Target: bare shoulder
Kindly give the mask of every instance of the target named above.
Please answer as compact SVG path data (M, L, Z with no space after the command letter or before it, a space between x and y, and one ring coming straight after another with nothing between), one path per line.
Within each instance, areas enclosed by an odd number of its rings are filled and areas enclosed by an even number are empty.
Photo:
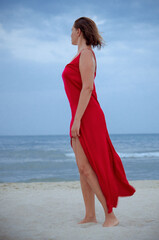
M81 53L81 58L83 59L88 58L88 59L92 58L93 54L91 50L87 49L84 49Z
M84 49L81 53L80 58L80 63L83 65L88 65L86 66L90 65L94 65L94 57L92 51L88 49Z

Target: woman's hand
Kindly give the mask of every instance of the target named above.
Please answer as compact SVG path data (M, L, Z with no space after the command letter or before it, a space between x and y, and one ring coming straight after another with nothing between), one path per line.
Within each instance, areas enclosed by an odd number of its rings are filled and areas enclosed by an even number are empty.
M71 129L71 133L72 137L75 137L80 136L80 132L79 134L80 129L80 125L81 121L77 119L74 119L74 121Z

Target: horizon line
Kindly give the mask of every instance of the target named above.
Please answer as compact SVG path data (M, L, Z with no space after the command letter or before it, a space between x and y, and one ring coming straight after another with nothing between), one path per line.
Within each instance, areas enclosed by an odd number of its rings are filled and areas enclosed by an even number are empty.
M62 134L14 134L16 135L12 134L11 135L9 134L3 134L1 135L0 133L0 137L13 137L28 136L64 136L64 135L69 137L69 134L64 133ZM155 134L159 134L159 133L155 133L151 132L153 133L109 133L109 135L148 135Z

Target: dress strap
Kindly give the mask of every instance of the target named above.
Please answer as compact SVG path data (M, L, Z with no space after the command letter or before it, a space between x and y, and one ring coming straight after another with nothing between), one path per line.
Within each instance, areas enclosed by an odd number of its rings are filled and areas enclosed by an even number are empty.
M95 55L94 51L90 48L86 48L82 49L80 53L84 50L86 49L90 50L93 54L95 61L95 73L96 75L97 64Z

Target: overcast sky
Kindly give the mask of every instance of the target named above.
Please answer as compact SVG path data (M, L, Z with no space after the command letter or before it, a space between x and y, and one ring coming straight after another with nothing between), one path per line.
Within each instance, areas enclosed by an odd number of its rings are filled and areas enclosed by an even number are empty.
M50 0L46 1L38 0L16 1L10 0L0 0L0 135L8 135L69 134L69 126L71 118L71 110L64 89L63 81L61 75L65 65L77 54L77 46L72 46L70 36L73 23L76 19L82 16L86 16L92 18L96 23L107 45L100 50L94 49L97 60L97 74L95 82L98 100L104 112L109 134L120 133L159 133L159 0L134 0L87 1L83 0L77 1L60 0L56 1Z

